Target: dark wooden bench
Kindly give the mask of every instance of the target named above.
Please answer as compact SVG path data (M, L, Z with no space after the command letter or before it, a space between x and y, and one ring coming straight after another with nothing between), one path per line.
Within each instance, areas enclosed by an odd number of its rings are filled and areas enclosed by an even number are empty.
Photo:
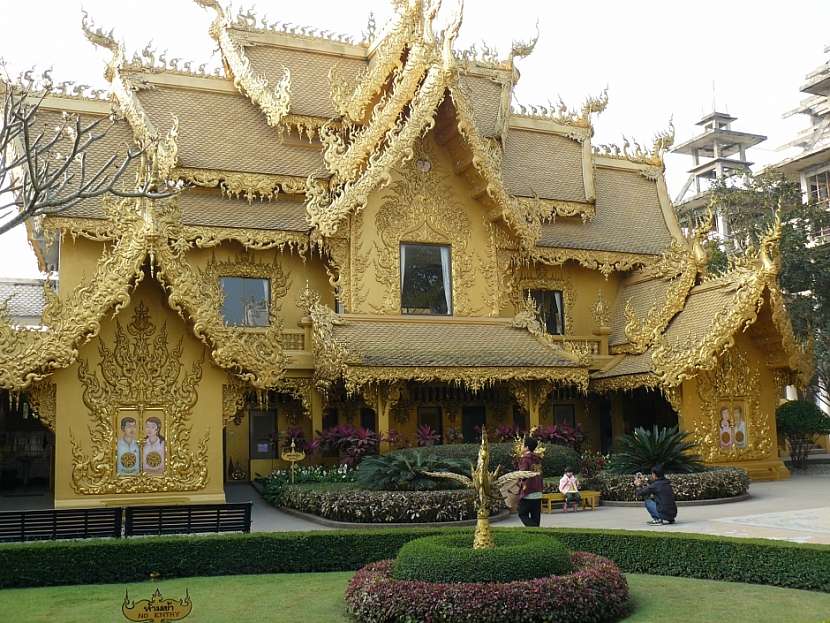
M112 508L39 510L35 511L16 511L0 513L0 542L93 538L109 537L120 538L122 528L122 508Z
M252 502L231 504L177 505L155 506L134 506L125 508L125 536L185 534L221 532L250 532Z

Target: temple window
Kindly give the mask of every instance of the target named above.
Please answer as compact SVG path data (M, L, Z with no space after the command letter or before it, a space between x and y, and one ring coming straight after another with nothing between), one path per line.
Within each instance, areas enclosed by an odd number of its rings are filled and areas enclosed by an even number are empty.
M450 247L445 245L419 244L400 244L400 266L401 314L412 314L451 315L452 309L451 256Z
M270 324L269 313L270 287L270 280L265 278L229 277L220 277L220 284L223 296L222 315L226 326L257 327L265 327Z
M557 335L562 335L565 333L564 310L564 303L563 292L560 290L553 290L533 289L529 291L536 304L540 314L540 319L548 334Z
M553 407L553 419L555 424L559 426L565 425L571 427L575 427L576 422L575 413L575 405L571 404L555 404Z

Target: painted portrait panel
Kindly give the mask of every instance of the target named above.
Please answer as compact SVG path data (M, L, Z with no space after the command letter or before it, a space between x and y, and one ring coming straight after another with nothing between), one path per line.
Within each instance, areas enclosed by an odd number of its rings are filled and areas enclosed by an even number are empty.
M134 476L139 474L141 467L140 462L139 423L136 417L121 413L117 418L116 472L118 476Z
M150 415L145 417L142 429L143 436L142 451L142 471L151 476L161 476L164 472L166 460L166 448L164 416L161 412L154 412Z

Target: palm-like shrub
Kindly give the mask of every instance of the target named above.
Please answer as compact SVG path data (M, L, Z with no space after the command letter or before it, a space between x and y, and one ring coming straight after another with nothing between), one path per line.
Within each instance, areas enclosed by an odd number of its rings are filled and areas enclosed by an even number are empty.
M367 457L361 462L355 473L355 479L359 486L367 489L393 491L424 491L457 488L452 481L443 479L437 480L424 475L423 471L447 471L468 475L471 467L468 461L457 459L439 458L435 456L418 452L401 451L392 454Z
M662 465L666 472L689 473L702 471L704 468L699 455L692 453L697 444L689 439L689 433L680 431L677 427L661 428L654 426L650 431L644 428L637 427L633 434L624 435L618 439L610 460L609 470L618 473L632 474L638 472L648 473L656 465Z

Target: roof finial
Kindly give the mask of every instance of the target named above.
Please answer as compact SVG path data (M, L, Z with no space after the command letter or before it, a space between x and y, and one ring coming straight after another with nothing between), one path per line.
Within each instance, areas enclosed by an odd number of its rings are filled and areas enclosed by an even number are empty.
M512 41L511 54L510 53L511 59L521 57L528 57L533 51L538 41L540 34L539 22L537 18L536 27L536 35L531 39L526 41L516 40Z

